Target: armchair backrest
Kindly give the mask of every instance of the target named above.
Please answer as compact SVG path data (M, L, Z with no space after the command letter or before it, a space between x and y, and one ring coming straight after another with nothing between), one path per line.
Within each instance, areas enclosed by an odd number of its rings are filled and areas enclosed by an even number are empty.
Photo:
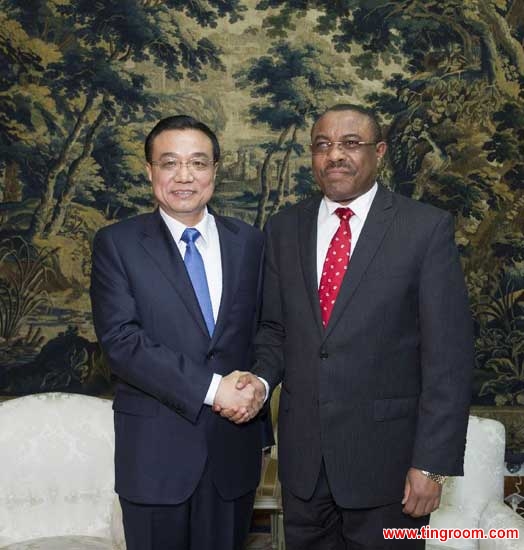
M100 398L67 393L46 393L25 396L0 403L0 545L33 538L66 535L80 535L110 538L111 514L115 497L113 456L114 452L114 437L111 401Z

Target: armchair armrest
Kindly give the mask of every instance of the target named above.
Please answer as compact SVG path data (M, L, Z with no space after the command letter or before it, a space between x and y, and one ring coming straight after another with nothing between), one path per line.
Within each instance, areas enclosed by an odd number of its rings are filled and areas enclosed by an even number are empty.
M524 518L523 518L502 502L492 501L485 508L480 516L479 527L483 529L486 535L490 529L517 529L519 532L519 539L485 539L479 541L479 550L524 550Z

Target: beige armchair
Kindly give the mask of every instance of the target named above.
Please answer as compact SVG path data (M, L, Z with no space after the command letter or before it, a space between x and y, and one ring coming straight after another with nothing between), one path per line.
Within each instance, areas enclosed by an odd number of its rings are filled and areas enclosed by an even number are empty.
M17 398L0 403L0 548L4 550L104 550L125 548L119 503L114 491L114 470L113 463L114 437L111 401L82 395L61 393L44 393Z
M431 516L430 523L431 529L466 529L481 528L486 534L491 529L518 529L521 535L518 540L503 539L493 540L463 539L447 540L432 540L427 542L427 550L451 549L476 550L524 550L524 520L508 506L504 502L504 472L505 430L503 425L498 421L471 416L469 418L464 468L465 476L449 478L444 487L440 508Z

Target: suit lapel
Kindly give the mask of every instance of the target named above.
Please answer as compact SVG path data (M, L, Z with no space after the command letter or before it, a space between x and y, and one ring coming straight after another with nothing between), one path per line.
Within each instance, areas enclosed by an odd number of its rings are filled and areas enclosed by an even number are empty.
M239 236L237 227L228 221L227 219L213 213L216 222L220 243L222 270L222 292L219 310L214 332L210 344L210 348L214 345L220 336L224 329L227 318L237 286L239 273L242 262L244 242Z
M317 277L317 229L318 211L321 200L321 197L315 197L303 205L298 214L297 240L299 244L299 251L300 255L302 272L305 282L307 293L309 297L314 319L320 333L324 333L320 312Z
M355 249L353 253L329 322L325 332L325 338L329 335L346 308L350 307L349 303L359 285L363 275L378 249L393 219L396 210L393 205L392 194L379 184L378 189L360 235Z
M181 255L168 229L157 210L145 218L145 222L140 243L151 257L158 268L170 282L191 315L204 333L209 337L204 319Z

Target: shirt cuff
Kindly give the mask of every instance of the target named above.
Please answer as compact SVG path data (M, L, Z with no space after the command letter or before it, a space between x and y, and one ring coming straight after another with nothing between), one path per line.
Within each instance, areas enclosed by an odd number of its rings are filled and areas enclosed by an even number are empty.
M214 373L208 390L203 404L207 405L212 406L214 402L218 387L222 379L221 375Z
M265 393L264 401L263 403L265 404L268 398L269 394L269 385L267 381L263 378L258 376L256 377L264 384L266 392Z

